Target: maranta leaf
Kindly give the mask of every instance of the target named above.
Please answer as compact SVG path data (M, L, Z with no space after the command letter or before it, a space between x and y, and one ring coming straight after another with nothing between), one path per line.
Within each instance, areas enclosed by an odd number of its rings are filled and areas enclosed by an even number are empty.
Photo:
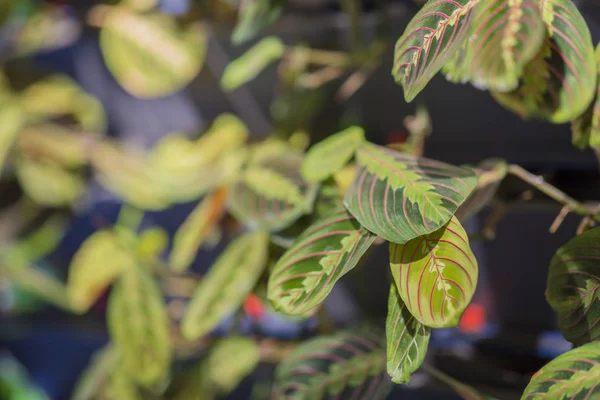
M347 208L363 226L387 240L396 243L405 243L412 239L435 231L447 223L459 207L468 197L476 185L476 177L472 170L436 161L404 154L372 144L364 144L357 152L357 169L352 186L348 189L344 202Z
M507 164L505 160L499 159L486 159L473 168L477 176L477 185L475 189L463 204L459 208L454 215L460 220L463 221L476 214L480 211L492 201L500 184L507 174Z
M470 248L467 234L454 216L447 225L436 231L412 240L405 244L390 243L390 266L399 294L409 311L423 324L436 328L456 326L474 294L478 277L478 269L477 262Z
M595 98L582 115L572 121L572 144L580 149L584 149L590 146L597 149L600 148L600 82L599 82L596 89ZM595 54L598 79L600 80L600 43L596 48L596 52Z
M593 342L571 350L559 356L551 361L533 376L521 399L525 400L550 399L556 400L579 399L588 400L597 399L600 395L600 342Z
M416 319L410 312L402 300L394 283L391 284L388 305L388 311L386 323L387 351L387 371L394 383L409 383L411 375L422 365L427 351L431 330Z
M236 311L242 304L246 297L254 288L267 263L267 253L269 241L269 235L261 231L247 233L234 240L219 257L193 294L190 304L184 316L181 327L183 335L190 340L198 338L208 333L224 319Z
M565 338L577 345L600 339L600 228L595 228L579 235L568 242L558 250L552 259L548 275L546 296L548 301L554 310L558 313L560 330Z
M238 21L232 33L231 39L234 44L239 45L248 41L256 37L259 33L278 19L287 4L287 0L249 0L241 3L238 17Z
M279 260L270 274L268 289L268 297L276 309L289 314L304 314L322 303L330 292L337 281L354 267L375 240L375 236L365 229L345 210L338 211L318 220L305 230Z
M473 13L474 6L478 4L479 0L429 0L415 16L411 21L403 34L398 40L395 46L393 73L394 79L403 86L406 101L411 102L448 60L453 57L467 36Z

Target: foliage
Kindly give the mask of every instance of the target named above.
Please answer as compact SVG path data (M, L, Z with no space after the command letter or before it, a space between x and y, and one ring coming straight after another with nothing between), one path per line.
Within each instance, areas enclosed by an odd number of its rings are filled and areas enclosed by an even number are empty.
M522 398L590 398L598 394L600 317L598 271L600 228L586 230L600 221L598 209L579 202L521 168L499 159L488 159L475 166L459 166L423 157L424 143L431 130L431 119L423 107L404 122L409 136L403 144L384 146L369 142L369 132L358 126L341 125L338 132L309 147L306 99L312 104L319 88L346 77L334 96L339 102L350 98L379 64L386 45L379 40L364 44L357 11L349 2L343 7L352 22L352 51L329 51L288 44L275 35L260 39L222 72L220 87L233 94L275 63L279 79L271 117L279 123L268 138L258 141L238 116L227 113L217 116L207 130L195 137L173 132L148 149L131 148L105 134L109 125L102 104L71 79L54 73L22 86L0 74L0 171L3 182L17 182L23 194L15 227L1 228L0 271L3 277L66 311L85 314L109 291L107 316L110 344L95 356L80 380L74 399L213 398L226 395L271 354L260 338L231 336L216 341L213 332L227 319L237 326L244 303L266 289L267 308L279 317L300 322L321 314L322 306L338 280L363 264L369 249L385 243L389 249L391 280L385 333L377 329L346 330L312 337L279 357L272 396L293 399L348 398L385 399L393 383L406 384L424 362L432 329L457 326L477 287L478 265L462 222L492 203L507 174L522 179L584 218L582 232L558 250L549 268L547 300L558 313L562 334L579 347L553 360L533 377ZM571 0L429 0L422 6L395 45L393 77L401 85L406 101L413 101L440 70L450 81L467 83L489 92L500 104L524 118L537 118L553 123L572 123L574 146L600 151L599 47L595 54L587 23ZM254 40L285 11L285 0L246 0L239 6L219 1L217 8L197 1L187 14L176 16L161 11L160 1L126 0L95 5L85 19L98 30L101 53L109 71L127 93L146 100L165 97L186 88L200 72L209 53L210 20L221 22L227 11L239 14L231 39L235 45ZM90 190L90 175L124 202L118 222L100 228L83 242L70 263L66 283L39 266L59 243L63 229L52 217L32 234L33 221L47 213L55 217L78 211ZM0 23L16 25L7 60L65 45L70 35L60 35L65 20L59 5L38 8L26 0L27 13L11 2L0 4ZM170 279L186 279L201 249L220 243L226 246L207 274L194 281L189 303L179 310L168 305ZM139 229L143 214L190 202L197 204L172 238L156 227ZM466 398L485 398L474 390L429 367L425 369Z

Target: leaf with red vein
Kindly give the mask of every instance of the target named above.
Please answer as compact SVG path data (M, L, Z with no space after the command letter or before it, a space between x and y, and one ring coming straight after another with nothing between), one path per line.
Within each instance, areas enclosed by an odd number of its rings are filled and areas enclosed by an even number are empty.
M357 153L357 170L352 184L348 189L344 201L347 208L363 226L385 239L395 243L405 243L412 239L435 231L447 223L459 207L471 193L475 186L477 180L472 169L454 166L440 162L397 152L387 148L365 143Z
M278 398L301 400L318 400L328 398L364 400L374 400L385 399L391 389L391 383L385 369L386 360L383 340L381 336L373 332L363 331L343 331L330 336L321 336L303 343L278 366L276 373L275 387L274 391Z
M600 339L600 227L585 232L569 241L557 251L551 262L548 276L546 297L549 303L558 314L560 330L565 338L577 345Z
M247 173L230 185L230 194L228 200L228 210L242 223L252 229L258 228L276 232L286 228L302 216L311 213L318 189L318 184L306 182L299 173L303 160L300 155L293 153L286 154L276 154L261 160L249 167L254 173Z
M557 400L568 400L572 399L591 400L600 398L600 342L593 342L571 350L559 356L550 362L534 375L523 393L522 400L548 399Z
M477 176L477 187L456 212L455 215L459 220L464 221L476 214L480 211L492 201L500 184L507 174L507 164L505 160L499 159L488 159L481 162L474 170Z
M414 318L400 297L397 290L396 285L391 284L388 305L388 311L386 323L387 349L387 371L394 383L409 383L411 375L420 367L425 358L430 337L430 329Z
M593 148L600 149L600 83L598 83L596 87L596 92L594 101L592 102L584 114L577 118L572 123L572 144L580 149L584 149L590 146ZM598 73L598 77L600 80L600 45L598 45L596 49L596 66Z
M545 27L538 4L538 0L488 0L480 4L475 10L469 37L474 39L469 41L469 57L466 63L470 70L470 77L474 86L481 88L488 88L503 92L514 90L518 86L519 80L524 68L533 58L539 50L545 37Z
M524 70L519 87L510 92L504 93L492 91L494 98L502 105L524 118L540 118L555 123L565 123L583 114L593 99L596 88L596 71L593 46L590 33L585 21L571 0L542 0L539 5L546 28L546 37L540 50Z
M467 235L457 218L453 217L447 225L437 231L412 240L404 245L390 243L390 267L401 298L412 315L426 326L437 328L456 326L474 294L478 276L477 262L470 248Z
M337 281L348 272L355 267L360 259L375 240L375 236L362 227L346 210L342 209L316 221L303 232L279 260L270 274L268 288L268 297L276 309L289 314L304 314L322 303L330 292Z
M426 85L431 79L456 52L465 39L473 13L473 8L480 0L429 0L410 22L402 36L398 40L395 47L394 65L392 73L396 81L403 85L406 101L410 102Z

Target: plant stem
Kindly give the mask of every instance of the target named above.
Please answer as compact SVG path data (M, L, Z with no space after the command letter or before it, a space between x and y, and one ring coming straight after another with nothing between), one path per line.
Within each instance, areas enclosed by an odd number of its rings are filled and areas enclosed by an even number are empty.
M144 216L144 211L130 205L126 203L123 203L116 221L115 225L124 228L134 233L138 231Z
M546 182L542 176L535 175L529 172L517 165L512 164L508 166L508 173L516 177L529 184L556 201L568 207L571 211L579 214L583 216L592 216L595 220L600 221L600 212L594 207L588 206L579 202L552 185Z
M440 381L444 383L454 390L458 395L467 400L484 400L485 398L473 388L467 385L462 383L455 379L442 372L434 367L428 364L424 364L422 368L429 374Z
M352 47L354 51L359 51L363 48L362 37L362 28L360 19L361 15L360 3L356 0L342 0L341 5L344 12L348 15L350 19L351 31L351 39Z
M301 52L304 59L311 64L342 67L348 67L351 63L351 58L349 54L344 52L334 51L296 46L288 46L284 55L284 57L289 57L296 53Z

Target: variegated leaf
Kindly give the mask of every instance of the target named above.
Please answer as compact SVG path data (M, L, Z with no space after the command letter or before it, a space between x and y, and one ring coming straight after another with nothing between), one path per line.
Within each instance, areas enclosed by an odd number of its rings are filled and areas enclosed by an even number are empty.
M467 234L454 216L447 225L436 231L412 240L403 245L390 243L390 267L401 298L412 315L427 326L437 328L456 326L474 294L478 276L477 262L470 248Z
M464 221L476 214L491 202L497 191L500 184L507 174L507 164L505 160L497 159L488 159L481 162L474 170L477 176L477 184L476 188L463 204L459 208L454 215L460 220Z
M22 110L16 105L6 104L2 104L0 111L0 176L1 176L5 161L10 151L21 133L25 115L24 117Z
M339 279L356 266L360 259L375 240L375 236L362 227L348 212L342 209L316 221L299 236L294 243L279 260L270 274L268 288L268 298L276 309L285 313L297 315L306 313L321 304Z
M600 228L595 228L579 235L568 242L558 250L551 261L548 278L546 295L548 301L554 310L558 313L560 330L565 338L577 345L600 339Z
M236 311L256 284L266 265L269 240L269 235L261 231L247 233L238 238L230 244L220 256L197 288L182 321L181 330L184 336L190 340L198 338L208 333L224 319Z
M150 275L143 269L137 265L124 271L110 294L107 313L108 326L111 339L119 355L122 367L129 374L141 385L150 386L158 382L168 374L171 361L171 345L169 321L162 294L158 285Z
M569 351L552 360L533 376L521 399L526 400L537 400L546 399L559 400L578 399L591 400L599 398L600 394L600 342L592 342Z
M317 182L322 181L341 169L347 164L364 141L364 130L356 125L328 137L311 148L306 155L301 168L301 174L308 182Z
M466 61L472 83L479 88L487 88L503 92L514 90L518 86L520 78L525 66L538 53L546 34L545 25L542 19L538 0L488 0L482 2L475 10L470 34L474 36L474 40L468 42L472 48L468 50L469 57Z
M43 163L31 158L20 158L16 164L17 168L16 171L19 182L23 190L31 199L40 204L52 207L59 207L68 205L72 203L84 194L86 188L85 183L81 175L77 172L67 170L57 165L48 163Z
M136 268L136 262L132 255L123 245L113 231L98 231L86 239L74 255L70 265L67 285L67 289L70 301L74 309L82 313L86 312L98 299L112 282L116 280L127 269Z
M442 67L441 71L448 81L459 84L464 84L470 81L471 77L471 67L469 63L471 58L471 53L474 47L475 36L471 34L472 30L472 24L471 24L466 38L452 57L450 57Z
M287 0L248 0L242 2L238 17L238 21L232 33L231 39L234 44L239 45L248 41L256 37L259 33L278 19L287 4Z
M371 144L364 144L357 152L357 171L352 184L346 193L344 204L363 226L390 242L405 243L412 239L435 231L446 224L459 207L468 197L476 185L476 177L472 170L405 154Z
M294 352L283 360L276 372L275 392L282 398L300 400L317 400L331 398L365 400L386 399L392 386L386 371L386 362L384 344L379 335L368 332L353 332L347 331L328 336L321 336L307 341L296 348Z
M169 258L169 266L176 272L184 272L190 265L194 259L197 252L222 217L225 211L227 192L225 188L220 188L206 197L200 202L175 233L173 245Z
M554 123L565 123L581 115L592 101L596 88L597 75L594 58L594 50L589 30L583 17L571 0L541 0L539 4L547 31L547 35L541 49L524 70L519 87L510 92L504 93L492 91L493 96L500 104L524 118L542 118Z
M308 183L301 176L299 170L302 163L302 157L294 153L275 155L264 160L260 163L250 165L242 177L231 185L228 206L229 211L241 222L253 229L259 228L275 232L286 228L303 215L310 213L318 191L318 184Z
M133 95L142 98L152 98L165 96L178 91L187 85L199 72L203 64L206 50L206 34L199 24L192 24L182 29L171 16L158 13L150 13L138 14L126 7L115 6L108 11L103 21L100 36L101 50L108 68L123 88Z
M242 337L238 336L232 336L223 339L216 343L211 349L206 361L208 366L209 378L212 385L223 395L228 394L237 387L244 378L254 371L260 361L260 350L253 338ZM235 363L231 362L235 359Z
M283 42L277 37L271 36L262 39L238 58L230 62L225 69L221 78L220 84L222 89L227 92L232 91L247 83L257 77L263 70L276 61L281 58L285 50Z
M425 358L430 337L430 329L414 318L400 297L396 286L392 283L390 290L388 305L388 311L386 325L387 349L387 371L394 383L409 383L411 375L421 366Z
M590 146L597 149L600 148L600 82L597 85L595 98L584 113L580 116L572 121L572 144L580 149L584 149ZM600 80L600 43L596 49L595 58L596 56L596 66L598 73L598 79Z
M465 39L472 19L474 6L478 4L479 0L429 0L415 16L409 24L403 34L398 40L395 47L393 73L395 80L403 86L406 101L411 102L448 60L454 56Z

